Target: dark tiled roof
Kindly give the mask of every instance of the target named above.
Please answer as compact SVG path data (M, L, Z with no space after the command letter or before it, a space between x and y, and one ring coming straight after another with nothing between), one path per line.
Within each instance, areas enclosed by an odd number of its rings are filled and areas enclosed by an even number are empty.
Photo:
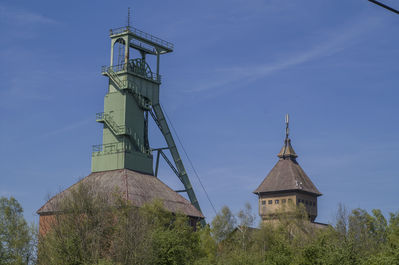
M72 189L76 188L78 183L93 183L96 189L109 193L113 193L117 190L130 200L134 206L140 207L144 204L152 201L156 199L162 200L165 209L175 213L179 212L188 216L204 218L201 212L196 209L190 202L169 187L157 178L153 176L126 169L119 170L115 170L98 172L92 173L77 183L53 197L36 212L40 215L43 214L56 212L55 206L59 200L68 195Z
M281 191L301 191L311 193L320 196L321 194L313 183L296 161L295 159L289 157L287 158L281 158L259 186L253 193L261 193Z
M298 156L295 152L291 144L291 141L289 137L288 125L288 113L286 119L286 135L283 147L277 156L279 157L279 161L277 163L259 186L254 192L255 194L264 193L287 191L292 191L307 192L318 196L322 195L303 170L299 165L296 160Z

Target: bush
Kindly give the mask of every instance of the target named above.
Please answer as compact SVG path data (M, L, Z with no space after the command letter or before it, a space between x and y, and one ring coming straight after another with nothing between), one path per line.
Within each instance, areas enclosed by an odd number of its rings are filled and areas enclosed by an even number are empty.
M70 195L64 198L55 208L60 210L55 216L49 232L39 238L39 248L38 263L45 265L106 264L135 264L139 265L154 264L193 264L199 252L199 236L189 224L187 217L179 214L172 214L164 209L161 201L155 201L141 208L133 207L130 202L121 197L117 191L113 194L106 194L95 190L93 185L87 184L80 184L76 190L72 191Z

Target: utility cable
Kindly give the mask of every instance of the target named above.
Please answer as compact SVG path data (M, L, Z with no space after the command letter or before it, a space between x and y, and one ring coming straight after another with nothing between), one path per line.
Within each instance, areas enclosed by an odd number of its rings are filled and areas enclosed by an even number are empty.
M207 198L207 199L212 207L214 212L215 212L215 215L217 215L217 212L215 207L211 200L209 195L204 186L193 164L187 153L177 132L171 120L167 114L165 110L161 104L160 105L164 112L167 119L173 130L174 134L175 134L180 145L186 157L189 162L191 167L195 174L195 175L199 182Z

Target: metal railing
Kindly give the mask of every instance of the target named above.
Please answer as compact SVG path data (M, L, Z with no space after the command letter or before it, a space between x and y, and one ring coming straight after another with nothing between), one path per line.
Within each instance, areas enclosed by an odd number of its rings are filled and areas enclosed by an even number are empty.
M110 29L110 35L115 35L120 34L125 32L129 32L129 28L131 27L126 26L124 27L117 28L113 29Z
M133 27L125 26L126 27L122 27L110 30L110 35L114 35L119 34L126 32L130 32L142 38L152 42L159 45L167 48L172 50L174 49L174 45L171 43L167 41L161 39L150 34L140 30Z
M96 113L96 121L99 121L104 120L105 116L104 112L99 112L101 113Z
M129 145L124 143L109 143L111 144L93 145L92 147L93 155L108 154L112 153L129 152L131 151L131 149Z
M125 71L127 70L126 64L118 64L120 65L108 66L102 66L102 73L107 73L109 68L110 69L111 69L116 72Z
M126 64L122 64L111 66L102 66L101 69L102 74L106 74L109 70L111 70L115 72L125 71L129 71L134 73L149 80L161 83L161 75L155 73L151 71L151 73L152 74L148 75L142 70L130 63Z
M129 43L135 46L141 47L141 48L154 54L158 53L157 52L155 48L151 45L145 43L141 41L136 39L132 39Z
M134 142L134 143L139 151L147 155L151 155L151 151L150 149L146 149L142 143L140 143L140 140L135 132L133 134L132 129L125 125L119 125L113 120L112 116L103 112L99 112L101 113L96 113L96 121L100 122L104 122L112 132L116 135L128 135ZM96 145L94 146L93 147L93 152L102 152L103 150L103 146L101 145ZM107 149L110 149L105 153L112 153L115 148L114 145L116 144L111 144L111 146L107 146Z
M96 113L96 121L100 122L104 121L110 128L111 130L115 132L116 135L131 135L131 129L125 125L118 125L113 119L110 115L103 112L99 112L101 113Z

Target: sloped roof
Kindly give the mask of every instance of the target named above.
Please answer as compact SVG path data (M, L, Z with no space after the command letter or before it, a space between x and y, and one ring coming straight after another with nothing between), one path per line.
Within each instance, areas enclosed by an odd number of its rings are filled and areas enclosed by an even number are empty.
M259 186L254 192L255 193L277 192L280 191L301 191L310 193L314 194L318 196L322 195L307 175L296 161L295 159L289 158L280 158L280 159L263 181Z
M286 136L283 147L277 156L279 157L279 161L277 163L259 186L254 192L255 194L262 193L270 192L287 191L298 191L307 192L318 196L322 195L318 190L304 171L297 162L296 159L298 156L295 152L291 144L291 141L288 134L288 119L286 118L287 127L286 130Z
M134 206L140 207L146 203L150 202L156 199L161 199L166 210L176 213L181 213L188 216L204 218L201 212L196 209L190 202L165 184L156 177L126 169L122 169L118 170L112 170L92 173L77 183L51 198L51 199L36 212L40 215L56 212L55 206L59 200L68 195L71 191L73 189L77 188L78 183L93 183L98 190L111 193L117 190L121 192L123 196L129 199Z
M281 150L277 156L280 158L284 158L288 157L297 158L298 156L295 152L291 144L291 140L288 138L286 138L285 141L285 143Z

